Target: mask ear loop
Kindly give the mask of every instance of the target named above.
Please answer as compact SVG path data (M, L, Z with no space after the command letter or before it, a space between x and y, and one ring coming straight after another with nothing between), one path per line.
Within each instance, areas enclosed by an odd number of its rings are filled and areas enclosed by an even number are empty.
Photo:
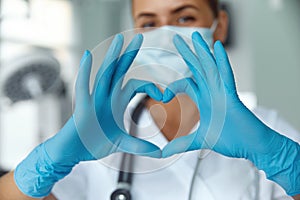
M218 19L214 19L214 20L210 28L210 29L212 33L212 34L216 31L219 21L218 23Z

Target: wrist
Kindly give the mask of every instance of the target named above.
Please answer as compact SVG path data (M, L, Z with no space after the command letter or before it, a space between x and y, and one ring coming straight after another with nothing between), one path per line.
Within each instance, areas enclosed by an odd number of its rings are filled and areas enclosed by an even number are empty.
M81 144L76 130L74 122L72 116L61 130L54 136L38 146L18 165L15 171L14 176L16 184L20 190L26 195L31 197L38 198L48 196L53 186L56 182L64 177L69 174L73 167L81 160L80 156L83 152L82 148L84 148Z
M45 144L43 143L38 146L19 164L15 170L14 175L14 179L16 184L21 192L28 196L35 198L39 198L44 197L49 195L53 186L56 182L64 177L71 172L73 166L67 166L69 165L61 166L55 165L45 150Z
M77 164L81 161L86 161L95 159L89 152L85 147L80 138L77 131L73 116L66 123L60 131L54 136L46 141L45 142L45 151L49 157L53 162L57 166L63 166L67 165L69 166L73 166Z
M251 160L256 166L259 169L265 172L268 179L273 181L280 185L285 190L288 195L292 196L300 194L300 148L299 144L284 136L279 134L276 132L270 129L271 133L275 136L272 139L271 146L269 146L269 150L267 153L253 156Z
M267 173L267 178L277 183L283 188L284 188L287 194L291 196L295 195L300 194L300 145L295 142L287 138L286 138L283 144L284 147L278 158L279 162L273 162L277 164L278 165L274 168L278 170L273 172L271 170L267 170L266 175Z

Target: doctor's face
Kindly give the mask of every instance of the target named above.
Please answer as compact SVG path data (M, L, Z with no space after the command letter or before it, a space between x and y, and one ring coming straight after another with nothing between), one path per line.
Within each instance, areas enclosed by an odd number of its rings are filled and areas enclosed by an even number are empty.
M191 27L211 27L217 16L218 21L218 25L216 30L214 34L214 39L217 40L225 41L227 33L227 16L225 12L221 11L216 14L212 9L209 4L209 0L132 0L132 12L135 28L149 28L158 27L166 25L176 26Z

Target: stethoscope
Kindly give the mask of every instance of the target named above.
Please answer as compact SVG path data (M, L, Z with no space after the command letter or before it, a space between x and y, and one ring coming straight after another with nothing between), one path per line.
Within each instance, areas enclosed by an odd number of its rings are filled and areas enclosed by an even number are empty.
M131 195L130 191L132 182L133 173L131 173L134 162L134 156L130 154L124 153L122 157L118 179L118 182L116 190L111 194L111 200L131 200ZM131 115L132 119L130 123L129 130L130 135L135 136L137 132L136 128L137 126L132 125L135 124L133 123L138 124L139 119L142 112L145 107L147 100L148 102L149 96L146 96L139 102L133 111Z
M117 187L113 192L111 195L111 200L130 200L132 199L130 190L131 190L132 181L133 175L131 172L133 168L134 161L134 157L133 155L124 153L122 156L122 160L120 166L120 171L119 171ZM150 97L148 96L147 96L141 100L137 105L133 111L131 116L132 120L131 120L129 128L129 132L132 136L136 136L137 131L136 128L138 126L134 126L134 123L138 124L140 117L145 106ZM192 196L197 175L197 172L199 168L200 164L201 161L204 156L202 155L203 151L200 151L199 159L197 161L195 169L193 175L190 188L189 195L189 200L193 198Z

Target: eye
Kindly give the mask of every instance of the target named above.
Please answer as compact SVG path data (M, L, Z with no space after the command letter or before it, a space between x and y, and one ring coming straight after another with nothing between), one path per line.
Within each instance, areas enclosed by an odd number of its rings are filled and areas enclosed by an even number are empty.
M156 26L155 22L146 22L148 23L144 23L139 27L144 28L152 28Z
M177 20L179 24L182 24L194 22L196 20L195 17L191 16L184 16L182 17L181 17Z

